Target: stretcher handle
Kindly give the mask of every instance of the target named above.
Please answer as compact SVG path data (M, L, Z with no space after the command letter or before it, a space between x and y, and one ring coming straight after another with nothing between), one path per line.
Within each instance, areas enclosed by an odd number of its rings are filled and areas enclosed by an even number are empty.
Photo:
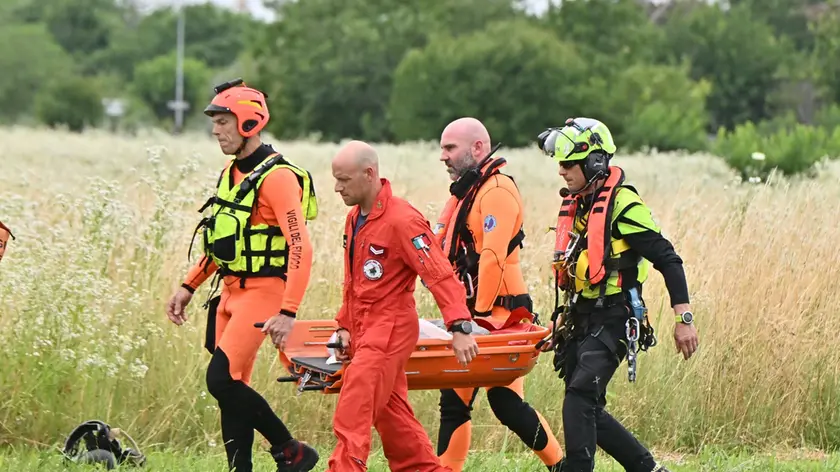
M332 348L342 350L344 349L344 347L340 340L339 341L331 343L327 343L326 346L328 348ZM264 327L265 323L266 322L258 322L254 323L254 328L260 328Z

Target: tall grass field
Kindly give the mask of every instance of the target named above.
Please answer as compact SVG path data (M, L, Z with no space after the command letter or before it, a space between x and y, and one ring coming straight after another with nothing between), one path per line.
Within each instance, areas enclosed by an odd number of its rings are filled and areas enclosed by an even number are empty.
M209 356L203 346L207 285L195 293L186 326L176 327L165 317L165 304L201 251L198 236L190 260L188 250L201 206L209 196L226 159L210 136L149 133L128 137L97 132L77 133L4 127L0 144L0 218L16 234L0 264L0 463L0 470L60 470L56 447L76 424L95 417L128 431L150 457L151 470L224 470L218 408L203 383ZM673 314L661 275L653 270L644 294L660 344L639 357L637 382L629 383L623 363L610 384L607 408L674 470L840 470L835 448L840 447L839 248L840 168L828 167L814 180L777 180L768 184L740 184L719 158L710 155L618 154L612 164L622 166L683 258L700 338L699 351L687 362L675 351ZM315 249L313 273L299 319L333 318L339 306L342 275L342 229L347 209L334 190L329 163L340 145L267 140L290 160L312 171L322 213L308 227ZM547 319L553 307L549 268L553 242L562 181L553 162L533 149L499 150L508 161L505 171L514 176L525 202L526 246L522 253L523 269L538 311ZM337 397L310 391L296 397L294 385L274 381L283 373L273 346L267 341L260 352L252 386L264 395L297 437L317 446L322 455L321 471L334 444L331 421ZM378 146L381 174L391 180L395 194L408 199L434 223L448 196L449 181L436 143ZM514 434L498 423L481 393L473 413L473 457L468 470L545 470ZM562 384L551 367L551 354L544 354L526 381L526 400L544 415L562 442ZM411 391L410 401L433 441L437 439L439 392ZM416 294L423 318L440 318L431 295L418 282ZM387 470L376 434L371 470ZM612 460L600 455L597 471L621 470ZM789 466L774 465L774 457L800 458Z

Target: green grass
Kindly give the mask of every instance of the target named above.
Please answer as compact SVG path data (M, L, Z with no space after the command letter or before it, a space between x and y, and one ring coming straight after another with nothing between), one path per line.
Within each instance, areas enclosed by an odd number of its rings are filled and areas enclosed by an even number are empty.
M142 447L214 453L208 464L220 463L219 414L215 400L207 393L204 377L209 357L202 347L206 314L201 308L209 287L201 287L188 310L189 323L177 328L165 319L164 305L191 265L186 253L199 216L196 210L206 199L225 159L205 136L141 135L132 139L95 132L80 135L11 127L0 145L0 217L17 234L0 265L0 381L0 446L49 448L83 420L97 418L129 431ZM834 163L815 180L787 179L772 185L739 185L718 157L674 154L618 156L614 163L622 166L683 258L700 337L700 351L687 363L674 352L672 315L662 277L653 271L644 291L661 344L639 357L639 379L629 384L623 364L609 386L608 410L653 450L701 454L680 470L774 470L751 463L763 450L840 449L840 351L835 347L840 301L835 275L840 227L832 218L840 201L840 164ZM334 318L341 295L341 233L347 209L334 193L329 161L336 145L271 141L291 160L312 171L323 213L309 227L315 250L313 272L299 315L300 319ZM548 265L555 240L545 229L556 222L561 182L555 164L529 149L503 151L522 191L527 239L520 263L540 314L551 313ZM292 386L275 382L282 373L275 352L267 342L259 353L252 386L263 394L296 436L329 451L333 445L331 422L336 396L310 393L295 398ZM391 179L395 193L407 198L434 222L448 196L448 181L435 145L379 146L382 174ZM483 462L498 469L498 457L481 451L525 452L522 443L493 417L482 391L473 415L474 468ZM526 400L544 415L556 435L562 439L562 387L546 355L526 380ZM438 391L412 391L409 401L435 443L439 424ZM57 470L55 465L35 466L51 456L16 453L0 458L3 470ZM417 299L421 317L440 318L430 293L418 284ZM151 462L159 470L214 470L173 465L177 458L163 453ZM745 456L701 455L711 447L718 451L741 451ZM513 463L534 464L527 454Z
M713 471L740 472L816 472L840 470L840 455L825 456L806 452L789 453L777 457L772 454L756 455L735 455L717 451L710 451L697 456L685 457L672 457L662 461L673 472L709 472ZM151 472L226 472L224 465L224 456L219 454L201 454L187 450L182 452L154 452L148 454L148 464L143 470ZM89 468L65 464L58 452L19 449L0 451L0 471L51 472L85 470ZM534 472L546 469L530 454L507 454L487 452L478 452L471 455L464 472ZM601 454L597 457L596 472L622 472L622 468L609 457ZM255 472L273 472L272 461L267 455L255 452ZM388 472L387 464L381 453L375 452L368 462L370 472ZM325 471L329 451L321 450L322 458L314 471Z

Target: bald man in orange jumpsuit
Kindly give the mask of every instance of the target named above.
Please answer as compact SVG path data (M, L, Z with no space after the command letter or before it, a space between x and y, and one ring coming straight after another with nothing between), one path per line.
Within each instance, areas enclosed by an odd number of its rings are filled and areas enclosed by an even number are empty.
M460 279L467 288L469 306L474 317L484 319L495 329L503 328L510 317L513 323L522 312L530 318L533 306L519 264L520 245L523 238L523 206L519 192L512 178L500 172L504 159L491 157L490 136L483 124L474 118L461 118L450 123L442 132L440 144L442 151L441 161L445 163L453 183L450 188L451 196L435 226L436 241L447 255ZM563 456L562 450L545 419L524 400L524 376L507 386L487 388L487 397L494 415L533 450L550 471L556 471ZM467 458L471 437L471 410L479 389L442 389L440 404L441 418L437 451L443 462L457 472L461 471Z
M180 326L186 321L185 309L196 289L212 274L218 272L222 277L222 294L212 302L208 318L208 348L212 353L206 377L208 391L217 399L221 415L221 426L229 467L241 472L252 472L251 451L256 429L272 444L270 451L277 465L277 472L300 472L312 470L318 460L318 454L312 447L295 439L264 398L249 386L258 350L269 332L275 345L282 347L293 326L295 316L309 282L313 251L305 224L307 211L314 202L314 191L305 171L292 166L269 145L262 143L258 133L267 124L269 117L265 96L260 91L244 86L234 86L219 92L204 112L212 118L214 134L224 154L235 156L226 165L219 179L217 192L211 200L214 223L207 225L220 244L208 244L200 261L194 265L167 306L167 315L172 322ZM232 228L244 241L241 252L231 265L223 261L231 259L222 253L225 230ZM240 201L235 195L248 181L251 185ZM266 322L262 330L253 327L257 322ZM235 218L242 218L238 224L230 223Z
M361 472L367 470L366 462L370 453L371 428L375 427L379 433L390 470L397 472L431 472L446 471L435 454L429 436L415 416L407 398L408 386L405 368L419 338L419 326L415 303L414 292L418 275L433 294L447 326L453 333L453 351L462 365L468 364L478 353L478 345L470 334L458 332L457 324L470 321L463 286L457 281L445 256L432 242L433 237L428 221L406 201L393 195L389 181L379 177L377 154L368 144L353 140L337 154L332 165L336 192L340 193L346 205L351 206L345 222L344 286L343 299L337 318L337 335L347 349L336 358L349 362L343 374L343 382L334 416L334 430L338 443L328 462L328 472Z

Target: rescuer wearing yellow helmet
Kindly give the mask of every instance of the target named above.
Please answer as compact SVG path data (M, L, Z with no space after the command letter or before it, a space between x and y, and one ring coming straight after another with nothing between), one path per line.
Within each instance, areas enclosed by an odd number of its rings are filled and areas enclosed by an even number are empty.
M698 344L682 261L653 219L650 210L633 187L626 184L624 170L609 163L616 150L612 135L604 123L590 118L569 118L562 127L545 129L538 137L539 149L559 164L559 173L568 186L560 191L563 199L557 222L553 267L557 294L555 311L552 318L555 335L543 348L555 350L555 368L565 383L563 418L566 454L560 470L567 472L589 472L593 471L596 446L600 447L630 472L666 471L640 442L605 410L607 385L621 362L627 356L629 381L635 381L636 353L657 344L641 294L651 263L663 276L675 315L674 337L677 349L687 361L697 349ZM565 303L560 302L561 291L565 296Z

